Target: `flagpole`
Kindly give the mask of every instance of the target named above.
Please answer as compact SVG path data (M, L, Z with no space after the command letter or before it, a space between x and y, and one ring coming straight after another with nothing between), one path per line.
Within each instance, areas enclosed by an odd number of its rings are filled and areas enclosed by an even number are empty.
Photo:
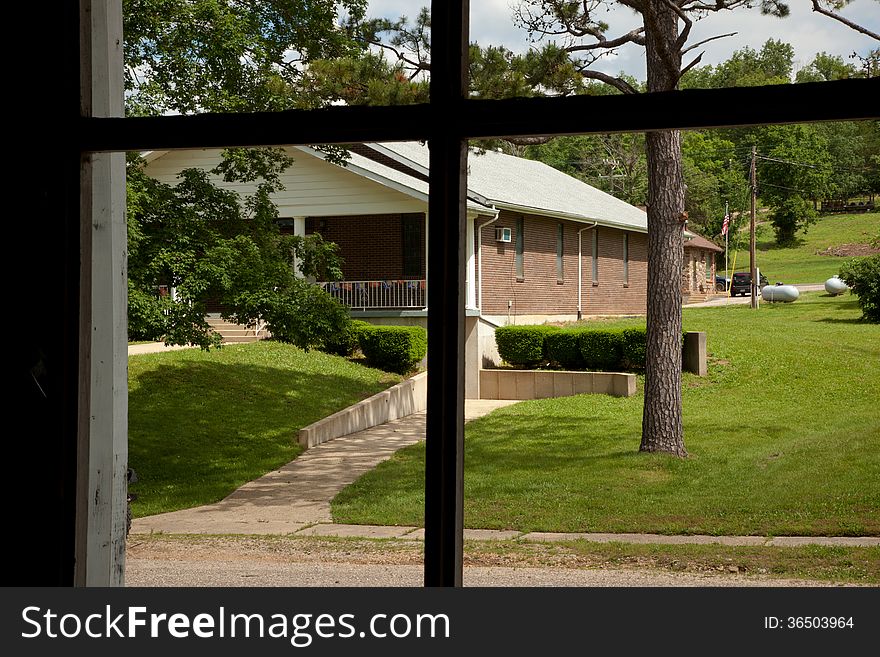
M725 284L726 288L725 290L727 298L729 299L729 288L731 284L729 271L730 267L729 256L729 215L728 202L725 202L724 230L725 244Z

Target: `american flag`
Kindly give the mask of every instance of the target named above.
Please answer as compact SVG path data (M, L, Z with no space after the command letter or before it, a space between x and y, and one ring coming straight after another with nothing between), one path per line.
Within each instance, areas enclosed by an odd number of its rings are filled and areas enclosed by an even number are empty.
M726 235L728 231L729 225L729 214L726 214L724 218L721 234Z

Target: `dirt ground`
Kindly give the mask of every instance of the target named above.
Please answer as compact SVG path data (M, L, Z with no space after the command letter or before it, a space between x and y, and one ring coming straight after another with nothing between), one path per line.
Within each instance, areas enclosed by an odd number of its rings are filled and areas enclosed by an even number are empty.
M158 587L165 586L278 586L288 587L317 586L422 586L422 542L409 540L345 540L312 538L192 536L188 537L131 536L126 557L126 582L128 586ZM520 551L499 551L473 544L465 551L464 586L650 586L654 587L753 586L836 586L832 583L807 580L773 578L766 574L741 572L734 566L720 566L710 569L687 563L673 564L672 569L657 568L647 561L634 560L613 568L598 564L588 556L560 553L551 547L536 545Z
M875 248L868 244L851 243L832 247L816 252L817 255L844 257L858 257L867 256L880 253L880 248Z

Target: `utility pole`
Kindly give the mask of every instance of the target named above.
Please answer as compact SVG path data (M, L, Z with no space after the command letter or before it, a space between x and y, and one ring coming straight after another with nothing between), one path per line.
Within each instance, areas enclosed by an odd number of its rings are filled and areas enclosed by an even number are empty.
M758 282L756 279L756 198L757 191L756 180L756 146L752 146L750 172L751 194L750 233L750 266L751 288L751 308L757 308L757 296Z

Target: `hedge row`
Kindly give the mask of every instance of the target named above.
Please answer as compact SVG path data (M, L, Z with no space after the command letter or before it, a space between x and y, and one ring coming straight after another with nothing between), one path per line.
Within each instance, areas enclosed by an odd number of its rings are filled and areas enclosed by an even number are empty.
M532 368L542 365L568 370L644 370L646 360L646 329L640 328L622 329L564 328L534 325L498 327L495 332L499 354L504 361L515 367Z
M405 374L413 370L424 357L427 350L427 333L424 328L416 326L378 326L359 320L352 320L340 334L325 342L323 350L337 355L350 356L359 348L371 366L387 371Z

